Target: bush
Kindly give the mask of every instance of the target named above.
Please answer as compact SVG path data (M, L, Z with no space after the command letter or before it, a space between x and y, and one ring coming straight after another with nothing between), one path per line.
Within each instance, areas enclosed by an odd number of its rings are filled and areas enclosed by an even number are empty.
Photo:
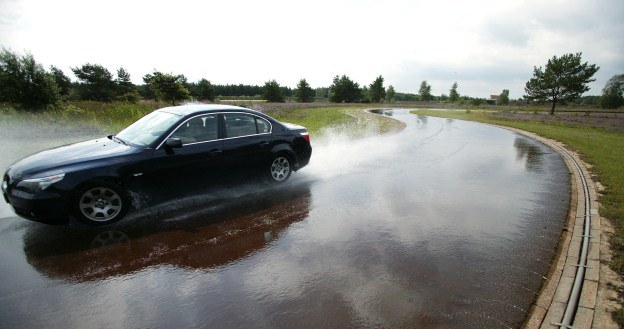
M477 98L475 98L471 100L471 105L477 106L482 104L485 103L485 99Z
M141 98L138 92L139 91L132 91L134 92L129 92L125 93L122 95L118 96L118 101L124 102L127 103L131 103L135 104L140 102Z

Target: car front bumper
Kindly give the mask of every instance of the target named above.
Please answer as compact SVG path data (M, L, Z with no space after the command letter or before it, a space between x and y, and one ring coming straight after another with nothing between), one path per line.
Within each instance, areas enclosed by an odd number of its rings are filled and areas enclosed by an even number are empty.
M63 224L67 223L69 214L68 209L68 199L59 194L46 192L47 193L33 194L13 189L9 189L3 192L4 198L11 206L13 210L18 216L34 221L50 224Z

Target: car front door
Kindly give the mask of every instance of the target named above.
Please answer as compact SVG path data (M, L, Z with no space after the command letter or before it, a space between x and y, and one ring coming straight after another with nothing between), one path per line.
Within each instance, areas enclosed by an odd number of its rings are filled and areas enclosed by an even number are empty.
M180 188L193 188L207 184L214 177L218 177L221 166L223 147L223 141L219 137L219 122L217 113L193 117L185 121L170 135L169 139L180 139L182 146L173 148L164 144L155 150L152 159L145 166L145 176L142 180L158 190L174 192Z

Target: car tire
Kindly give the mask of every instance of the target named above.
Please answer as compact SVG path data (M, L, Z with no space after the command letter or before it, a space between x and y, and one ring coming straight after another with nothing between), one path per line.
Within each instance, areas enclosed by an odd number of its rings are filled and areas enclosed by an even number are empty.
M288 156L283 154L280 154L273 157L270 163L268 170L268 178L271 183L278 184L286 182L289 178L292 173L292 162Z
M121 220L129 209L130 201L125 190L119 185L110 181L94 181L83 185L77 189L72 205L74 216L82 222L91 225L104 225L113 223Z

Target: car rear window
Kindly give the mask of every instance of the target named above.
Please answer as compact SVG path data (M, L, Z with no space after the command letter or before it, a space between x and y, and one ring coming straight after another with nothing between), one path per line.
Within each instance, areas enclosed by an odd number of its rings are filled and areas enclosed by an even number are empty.
M270 125L267 121L252 115L239 113L229 113L224 115L226 131L226 134L228 138L253 135L261 133L270 133Z

